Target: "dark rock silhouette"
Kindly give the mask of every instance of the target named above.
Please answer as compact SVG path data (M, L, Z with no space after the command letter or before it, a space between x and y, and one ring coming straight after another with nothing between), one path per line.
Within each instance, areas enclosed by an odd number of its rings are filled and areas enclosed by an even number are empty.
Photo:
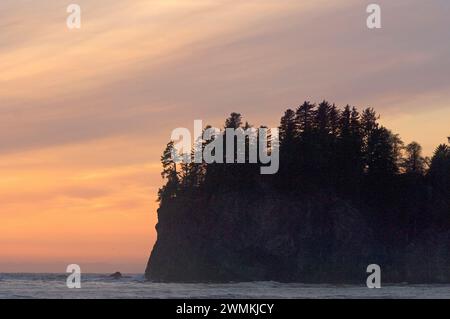
M123 278L122 274L120 272L116 272L112 274L108 277L110 277L114 279L119 279Z
M343 111L324 101L317 106L306 102L295 111L288 110L282 118L280 128L280 170L277 175L260 175L256 164L182 164L180 168L169 157L174 144L169 143L162 158L166 183L159 193L160 207L158 211L157 240L150 257L145 274L148 280L170 282L205 282L270 281L316 283L365 283L367 276L366 269L369 264L381 265L382 282L450 283L450 147L441 144L430 161L421 156L421 146L414 142L405 147L399 137L377 123L378 115L371 109L367 109L360 115L355 108L346 107ZM239 114L234 113L226 122L226 127L239 127L242 121Z
M370 231L358 211L339 199L320 200L316 198L293 199L273 192L260 193L260 198L245 197L236 193L223 194L208 201L199 201L197 206L189 208L180 207L177 203L159 210L158 240L153 250L146 274L149 279L165 281L255 281L265 280L314 282L319 281L338 281L344 278L349 281L361 279L365 275L360 269L370 261L368 247L370 240ZM321 223L318 215L330 218L326 228L318 229L317 225ZM209 216L199 219L190 216Z

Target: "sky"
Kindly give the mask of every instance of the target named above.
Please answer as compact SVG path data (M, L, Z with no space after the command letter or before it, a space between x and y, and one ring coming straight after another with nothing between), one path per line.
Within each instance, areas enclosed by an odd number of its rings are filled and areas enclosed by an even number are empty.
M325 99L342 106L374 107L381 115L381 122L401 136L405 142L418 141L428 156L449 135L450 101L450 2L446 0L334 0L245 0L95 0L0 0L0 272L64 272L68 264L79 264L84 272L143 272L156 236L157 208L156 195L161 183L159 158L174 128L181 127L193 129L193 120L200 119L206 124L221 126L228 114L234 111L240 112L251 124L275 127L285 109L295 107L306 100L319 102ZM373 30L366 27L366 6L373 1L381 6L382 28ZM81 29L69 30L66 25L67 7L71 2L81 6Z

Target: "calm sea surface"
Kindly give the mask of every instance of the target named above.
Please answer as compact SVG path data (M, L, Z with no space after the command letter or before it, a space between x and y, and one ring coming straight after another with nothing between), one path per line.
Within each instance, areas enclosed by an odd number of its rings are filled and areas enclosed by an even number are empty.
M288 284L272 282L236 283L224 284L167 284L146 282L142 275L125 275L123 279L115 280L105 275L94 274L82 275L81 289L68 289L66 285L67 274L0 274L0 298L429 298L450 299L450 285L387 285L379 289L369 289L364 286L337 285Z

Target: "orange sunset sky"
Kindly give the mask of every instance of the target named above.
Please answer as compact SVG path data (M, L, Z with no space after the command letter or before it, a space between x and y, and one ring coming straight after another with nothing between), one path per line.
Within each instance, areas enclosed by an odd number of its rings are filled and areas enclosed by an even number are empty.
M0 272L64 272L67 264L76 263L86 272L143 272L152 246L156 238L156 193L161 184L159 157L174 127L192 128L194 119L202 119L204 124L221 125L229 112L238 111L253 124L275 126L286 108L296 106L305 100L318 101L326 99L339 105L372 106L382 115L381 122L401 135L405 142L417 141L422 144L427 155L450 134L450 2L446 0L385 0L381 1L347 0L119 0L0 0ZM366 26L366 7L372 1L382 6L382 29L370 31ZM66 25L66 7L72 3L80 4L82 11L81 30L69 30Z

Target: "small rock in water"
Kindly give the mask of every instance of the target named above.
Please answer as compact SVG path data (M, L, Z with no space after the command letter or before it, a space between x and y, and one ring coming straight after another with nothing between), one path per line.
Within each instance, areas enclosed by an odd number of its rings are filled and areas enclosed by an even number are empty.
M120 272L116 272L110 275L110 277L114 279L119 279L123 277L121 273Z

